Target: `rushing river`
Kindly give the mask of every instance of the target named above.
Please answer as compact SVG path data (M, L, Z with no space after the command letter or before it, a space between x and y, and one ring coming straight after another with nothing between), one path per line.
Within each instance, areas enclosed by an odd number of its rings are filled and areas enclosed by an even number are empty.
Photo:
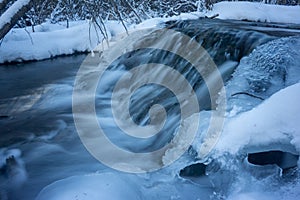
M77 73L88 55L75 55L34 62L4 65L0 66L0 166L1 170L0 185L1 199L43 199L94 199L90 195L100 193L102 198L121 199L226 199L233 191L232 186L238 183L231 177L223 174L232 172L226 168L220 169L219 161L212 161L213 157L204 161L200 159L192 145L182 157L169 166L154 172L137 174L130 174L114 170L102 164L90 154L82 143L75 127L72 104L72 96ZM206 50L220 71L225 85L228 105L225 112L237 114L248 111L281 89L300 81L300 27L295 25L271 24L203 19L168 23L160 26L186 34ZM138 89L126 88L133 91L129 111L135 123L143 126L156 121L149 116L149 108L158 103L165 108L167 120L158 135L143 140L139 144L139 139L122 135L121 130L116 127L110 107L112 93L116 92L116 98L122 99L122 89L119 94L111 87L122 74L135 66L151 63L157 63L172 66L187 79L196 95L196 100L202 103L199 112L206 118L214 108L214 103L207 100L205 83L188 62L169 52L149 48L126 53L117 59L103 75L100 86L96 87L95 103L97 118L108 133L108 138L126 150L136 152L145 152L157 150L170 141L180 124L177 120L180 116L180 97L155 83ZM298 169L295 165L297 161L297 145L286 148L282 146L275 147L282 152L293 171L288 171L284 180L277 180L272 173L279 168L266 169L254 184L268 186L275 179L288 190L299 184L297 177ZM151 39L152 35L148 32L141 32L145 35L128 36L130 42L140 43ZM81 81L85 83L91 78L90 74L96 73L98 69L90 68L88 72L82 76ZM10 177L10 167L18 166L20 176ZM101 63L101 59L110 56L108 49L100 58L97 52L93 59ZM83 111L79 117L88 121L89 117ZM244 175L238 168L235 175L242 179ZM170 74L157 72L157 77L166 77ZM164 48L170 44L164 39L160 39ZM196 109L188 113L189 117L196 113ZM259 163L259 159L253 156L253 160ZM16 161L7 159L13 156ZM247 192L245 185L241 190ZM293 154L285 155L288 150ZM123 118L124 113L117 113ZM275 189L270 186L270 193ZM282 156L275 152L274 156ZM259 176L258 174L244 178ZM300 192L291 191L296 195ZM254 152L260 152L258 147ZM200 128L205 125L199 123ZM290 199L296 197L291 194ZM239 166L233 162L232 165Z

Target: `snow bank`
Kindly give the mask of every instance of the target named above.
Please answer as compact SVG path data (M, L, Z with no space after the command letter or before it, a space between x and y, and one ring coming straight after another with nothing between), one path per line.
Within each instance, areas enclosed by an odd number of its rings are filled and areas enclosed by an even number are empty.
M28 33L30 28L24 29L14 29L9 32L4 39L0 47L0 63L16 61L18 62L32 60L39 60L49 58L60 55L67 55L79 52L85 52L91 50L104 39L103 38L99 30L97 32L92 25L91 28L91 34L89 34L89 22L71 22L71 27L67 29L63 26L55 24L45 24L36 27L36 32L32 33ZM128 27L130 30L135 29L143 29L156 26L160 23L172 20L196 19L200 17L209 16L219 14L219 19L227 19L248 20L268 22L295 23L300 24L300 6L290 6L268 5L260 3L240 2L221 2L216 4L215 4L212 11L205 13L184 13L178 16L166 18L155 18L147 20L138 25L133 25ZM109 36L113 36L125 31L121 24L115 21L108 21L106 24ZM1 18L1 23L7 21Z
M295 151L300 152L300 126L299 122L300 116L300 108L299 104L300 100L300 83L296 84L281 90L255 108L247 112L241 114L229 120L217 145L216 149L220 154L224 154L224 152L228 152L232 154L237 154L245 149L253 150L257 149L261 151L263 147L270 148L278 148L284 151Z
M62 55L69 55L78 52L85 52L93 50L99 43L103 41L103 37L99 29L95 30L95 26L87 21L80 21L78 22L70 22L70 28L66 28L65 25L45 23L41 25L35 26L35 32L32 32L31 27L23 28L16 28L11 30L4 38L0 46L0 64L6 62L18 62L34 60L40 60ZM126 27L130 30L139 29L143 29L156 26L161 23L172 20L196 19L204 15L200 13L190 13L188 14L183 14L178 16L167 18L155 18L147 20L140 24ZM125 32L125 30L121 23L114 21L107 21L106 24L107 33L109 38Z
M212 11L208 12L208 16L212 16L219 13L218 19L223 19L248 20L253 21L269 22L288 23L293 23L300 24L300 6L293 6L271 5L262 3L248 2L221 2L214 4Z
M92 50L99 42L102 42L103 38L99 30L95 31L94 25L90 25L88 21L81 21L74 24L68 29L61 25L53 24L44 24L36 27L36 32L29 32L29 30L23 29L13 29L6 35L0 47L0 63L16 61L18 62L32 60L40 60L60 55L69 55L78 52L84 52ZM124 30L120 23L113 21L107 22L108 36L110 36ZM89 27L91 28L89 33Z

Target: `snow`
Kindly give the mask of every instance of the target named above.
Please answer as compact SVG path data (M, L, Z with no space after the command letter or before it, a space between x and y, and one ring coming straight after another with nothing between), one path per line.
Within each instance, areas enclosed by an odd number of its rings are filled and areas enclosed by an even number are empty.
M15 13L17 13L23 6L28 4L31 0L19 0L17 1L3 13L0 17L0 28L4 27L3 26L11 21L11 19Z
M101 34L96 32L93 26L91 28L91 33L89 36L89 28L90 24L88 21L84 21L75 25L67 29L62 26L50 24L47 23L37 27L37 31L33 33L28 33L23 30L25 29L13 29L4 39L1 45L0 50L0 63L7 62L15 61L38 60L49 58L60 55L68 55L73 54L77 52L86 52L91 50L95 47L97 43L101 42L103 38ZM115 35L118 30L118 26L122 26L118 22L112 21L107 23L108 28L109 28L110 26ZM108 30L109 37L111 36L111 32L109 32L110 28Z
M131 25L133 26L130 28L137 29L141 29L152 28L159 25L159 24L163 24L162 23L174 20L187 20L198 19L201 17L205 17L205 14L200 12L193 12L191 13L183 13L177 16L168 17L164 18L163 17L161 18L158 17L149 19L144 21L139 24L135 25Z
M16 61L14 62L19 62L31 60L40 60L49 58L60 55L69 55L78 52L85 52L93 50L99 43L103 41L103 37L98 29L96 32L94 26L87 21L80 21L78 22L71 22L71 27L67 29L63 25L55 24L45 23L36 27L36 32L30 32L30 27L19 29L13 29L4 38L0 47L0 63ZM219 19L226 19L249 20L267 22L292 23L300 24L300 6L290 6L268 5L262 3L238 2L221 2L214 5L212 11L206 12L183 13L180 15L167 18L155 18L144 21L141 24L128 26L128 30L143 29L157 26L161 23L172 20L178 20L195 19L206 16L212 16L219 13ZM106 24L109 37L112 37L120 33L124 33L125 31L120 22L112 21L107 21ZM0 17L0 27L9 20L13 12L8 11ZM29 0L22 0L13 5L10 10L14 10ZM89 27L91 27L91 35L89 35Z
M261 104L248 112L243 113L229 120L216 147L216 151L222 153L227 152L234 154L245 151L245 148L251 151L262 151L264 147L269 148L278 148L284 151L294 151L296 154L300 152L300 144L295 142L300 140L300 126L299 122L300 116L300 108L299 104L300 100L300 82L281 90L273 95ZM264 149L268 151L272 149Z
M270 22L287 23L291 23L300 24L300 6L293 6L273 5L260 3L250 2L228 2L224 1L213 5L213 10L207 13L209 17L219 13L219 16L216 18L223 19L248 20L253 21Z
M300 82L279 91L263 102L251 110L227 118L221 135L213 151L210 153L207 161L209 165L206 172L216 189L220 190L216 199L221 199L234 200L241 199L250 200L255 199L272 200L289 199L293 200L298 199L300 190L299 177L296 173L292 176L293 181L290 183L284 182L282 175L282 170L276 165L259 166L249 165L245 160L247 153L274 150L279 150L299 155L300 149L300 127L299 123L300 115L300 108L299 104L300 98ZM207 126L210 117L208 111L202 111L204 117L200 126L200 135ZM194 140L193 149L197 150L202 144L203 139L199 136ZM189 120L190 126L196 123L193 116ZM187 164L187 158L184 158Z

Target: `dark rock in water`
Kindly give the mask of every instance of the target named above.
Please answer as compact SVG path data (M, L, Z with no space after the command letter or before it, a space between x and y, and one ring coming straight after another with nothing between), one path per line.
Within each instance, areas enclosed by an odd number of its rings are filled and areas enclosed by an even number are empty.
M11 157L6 158L6 164L8 172L9 174L10 172L10 171L18 165L18 164L14 156L9 156Z
M10 116L6 115L0 115L0 120L10 119Z
M6 158L6 160L5 164L1 167L0 172L1 172L0 181L0 200L5 199L23 199L18 197L20 189L22 188L24 184L27 180L27 173L24 165L22 160L19 158L14 156L10 156Z
M4 165L0 167L0 176L2 176L6 174L6 165Z
M288 183L291 182L299 180L299 178L300 176L298 167L293 167L291 168L290 168L282 170L282 177L284 181Z
M195 177L204 176L205 174L206 169L206 165L202 163L197 163L186 167L180 171L180 176L185 177L185 176L188 177Z
M292 168L297 166L297 162L299 158L299 155L295 155L291 153L287 152L279 151L268 151L264 152L252 153L248 154L248 162L255 165L266 165L275 164L281 168L285 170L286 169Z

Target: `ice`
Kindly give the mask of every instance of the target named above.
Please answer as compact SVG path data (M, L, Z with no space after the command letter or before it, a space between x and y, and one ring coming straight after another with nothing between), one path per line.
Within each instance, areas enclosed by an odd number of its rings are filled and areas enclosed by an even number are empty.
M258 200L256 199L265 200L276 200L280 198L274 196L273 194L269 193L270 194L265 194L261 192L248 192L250 193L245 193L233 195L228 198L228 200Z
M37 200L42 200L46 199L53 200L62 200L66 199L69 200L76 199L80 200L91 199L111 199L115 200L130 199L147 199L145 200L157 199L208 199L210 190L204 186L170 176L166 176L162 174L147 174L138 176L138 175L127 174L115 172L101 172L103 173L98 173L80 176L76 176L57 181L46 187L40 192L36 199ZM198 192L200 187L202 192Z
M114 173L102 173L91 175L70 177L66 179L58 181L50 185L43 189L37 197L36 200L42 200L46 199L51 200L80 200L101 199L105 199L118 200L126 198L134 200L141 199L138 194L139 194L138 188L136 184L127 180L119 176Z
M232 111L234 106L236 113L243 111L248 110L261 103L263 99L267 99L268 97L284 87L297 83L299 81L300 67L300 54L298 50L300 47L300 37L289 37L274 40L257 47L249 56L242 58L238 67L233 75L233 77L227 84L226 89L228 101L228 110Z

